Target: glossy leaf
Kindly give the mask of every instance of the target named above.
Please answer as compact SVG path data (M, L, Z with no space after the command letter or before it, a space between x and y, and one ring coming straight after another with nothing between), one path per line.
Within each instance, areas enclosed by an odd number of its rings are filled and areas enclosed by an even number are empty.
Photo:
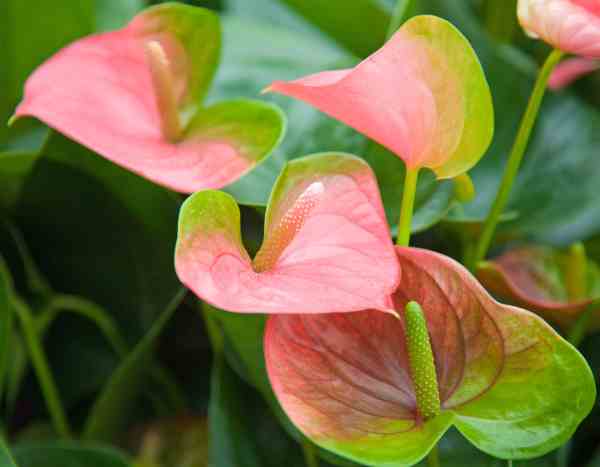
M279 177L272 193L265 220L265 238L260 250L252 261L243 246L240 231L240 210L231 196L221 192L207 191L196 193L185 202L181 210L176 258L176 267L180 280L202 298L212 304L228 311L279 313L321 313L333 311L353 311L367 306L390 307L389 296L399 281L399 272L376 182L372 172L366 163L351 155L324 153L291 161Z
M567 331L595 299L600 297L600 270L596 264L588 260L583 285L583 297L574 297L568 291L568 253L547 247L537 246L526 246L510 250L498 257L480 264L477 274L483 285L493 293L518 305L534 311L547 320L560 326ZM593 313L588 326L589 332L600 328L600 308Z
M518 17L521 24L527 33L533 37L540 38L553 46L566 52L589 57L600 58L600 4L595 0L518 0Z
M513 459L539 456L563 444L591 409L595 399L595 387L591 371L579 353L538 317L527 311L495 302L461 265L442 255L425 250L404 248L398 250L403 279L393 299L400 317L372 310L341 314L271 316L267 324L265 350L268 373L275 392L285 411L299 428L319 445L357 461L374 466L412 465L424 457L452 423L478 448L494 456ZM441 415L426 420L422 419L416 404L414 387L405 344L404 305L411 300L419 302L424 311L432 344L442 407Z
M57 442L55 443L25 444L16 446L14 450L15 457L21 467L131 467L131 465L126 457L118 451L112 448L105 447L64 442Z
M276 81L267 89L305 101L363 133L392 151L411 168L430 168L441 178L451 178L467 171L482 157L491 140L493 132L493 109L488 86L480 64L468 41L448 22L432 16L422 16L409 19L384 47L354 68L324 72L289 82Z
M36 70L26 83L24 99L15 112L15 116L33 116L114 162L155 182L182 192L191 192L205 188L219 188L237 179L270 153L281 137L284 130L283 116L275 107L256 101L238 101L218 104L209 108L202 108L199 103L206 93L216 68L220 44L220 29L217 15L208 10L171 3L150 8L137 16L123 29L81 39L61 51Z
M344 0L331 0L327 2L321 2L317 0L279 0L289 6L329 35L357 56L365 56L375 51L384 42L389 20L386 10L377 0L355 0L349 3Z

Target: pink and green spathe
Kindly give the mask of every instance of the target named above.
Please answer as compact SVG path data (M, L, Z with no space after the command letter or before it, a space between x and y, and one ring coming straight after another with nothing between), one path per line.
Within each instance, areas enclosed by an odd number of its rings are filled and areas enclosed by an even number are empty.
M387 148L403 160L409 169L428 168L434 171L439 178L451 178L466 172L478 162L485 152L492 138L494 118L491 95L483 71L475 53L463 35L447 21L433 16L417 16L407 21L382 48L353 68L319 73L289 82L275 81L267 90L300 99L354 128Z
M214 191L198 192L186 200L181 210L175 264L179 279L202 299L225 311L264 313L322 313L360 310L366 307L392 310L391 295L398 285L400 273L374 174L365 162L354 156L337 153L325 153L297 159L289 163L279 177L272 191L265 218L264 240L260 249L252 260L242 242L240 227L240 211L234 199L224 192Z
M525 310L496 302L463 266L440 254L415 248L397 248L398 261L402 271L402 280L393 297L398 316L373 310L365 310L352 313L277 315L269 316L264 339L264 349L269 379L282 408L303 433L321 447L365 465L381 467L415 466L427 454L450 427L454 426L477 448L494 456L507 459L521 459L541 456L566 442L593 407L596 390L592 372L582 356L539 317ZM415 302L420 304L425 322L420 334L414 332L415 322L411 317ZM423 372L428 357L434 371L423 379ZM427 344L431 346L433 358L425 352Z
M282 114L275 107L259 101L239 100L222 102L206 107L202 107L202 100L207 92L217 66L220 47L220 28L218 16L209 10L173 3L168 3L146 9L122 29L83 38L63 49L39 67L27 80L23 98L13 117L34 116L50 126L115 163L155 182L180 192L190 193L201 189L222 187L236 180L269 154L281 139L285 126Z

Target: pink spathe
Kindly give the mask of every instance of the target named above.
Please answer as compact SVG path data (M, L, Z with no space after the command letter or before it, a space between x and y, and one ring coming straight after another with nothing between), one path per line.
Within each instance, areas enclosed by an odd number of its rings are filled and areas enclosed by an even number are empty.
M269 206L264 243L253 261L244 248L239 237L239 213L234 201L223 193L196 193L184 207L176 255L176 269L180 280L202 299L224 310L236 312L287 313L322 313L360 310L366 307L389 311L393 309L390 296L398 285L400 273L374 176L368 167L364 166L360 171L346 174L331 174L303 179L284 188L276 188L273 195L278 199ZM215 221L209 226L201 223L200 216L212 216ZM199 224L194 225L194 220L186 221L187 212L198 217ZM235 216L237 221L228 221Z
M519 0L518 7L518 16L521 24L528 34L534 37L538 37L547 42L554 47L563 51L589 58L600 58L600 0Z
M222 187L236 180L255 165L256 157L245 153L246 144L229 136L226 131L210 131L196 118L200 112L210 114L212 108L202 109L200 100L212 75L212 59L218 52L218 23L207 15L208 30L215 31L216 43L209 46L210 52L202 51L197 45L197 37L190 38L191 48L199 57L193 57L172 31L176 29L170 22L189 20L186 12L179 11L191 7L166 5L147 10L121 30L90 36L77 41L60 51L37 69L26 82L23 100L16 110L15 117L32 116L117 164L157 183L180 192L190 193L201 189ZM203 78L199 80L197 76L204 66ZM212 42L212 36L205 39Z
M574 58L568 59L558 64L549 78L548 85L552 90L559 90L568 86L578 79L599 69L600 69L600 61L598 60L576 57Z
M290 82L275 81L269 90L297 98L306 102L363 133L384 146L403 159L409 168L426 167L433 168L443 165L456 149L461 139L464 116L464 104L458 79L440 54L421 39L410 35L401 30L381 49L352 69L323 72ZM443 90L443 98L434 90ZM430 72L433 66L437 67L436 73Z

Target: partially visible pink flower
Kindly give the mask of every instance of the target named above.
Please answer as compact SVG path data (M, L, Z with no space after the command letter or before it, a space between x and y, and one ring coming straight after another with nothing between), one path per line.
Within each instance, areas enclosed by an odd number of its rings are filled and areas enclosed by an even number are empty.
M207 188L220 188L238 179L271 151L282 135L284 125L280 112L272 106L257 101L241 100L218 103L209 107L202 107L202 100L212 80L219 57L220 31L218 16L206 9L171 3L167 3L146 10L137 16L123 29L80 39L57 53L37 69L27 80L23 99L15 113L15 117L33 116L76 141L90 148L113 162L157 183L181 192L192 192Z
M590 58L600 58L600 0L518 0L518 15L521 25L530 36L540 38L556 48L566 52Z
M409 168L430 168L441 178L450 178L465 172L481 158L490 143L493 131L493 112L490 93L481 67L474 52L465 38L447 21L431 16L419 16L411 19L379 50L353 68L319 73L289 82L276 81L267 89L304 101L361 132L381 144L401 158Z
M549 78L548 85L552 90L559 90L568 86L578 79L599 69L600 69L600 61L596 60L576 57L577 58L572 58L558 64Z

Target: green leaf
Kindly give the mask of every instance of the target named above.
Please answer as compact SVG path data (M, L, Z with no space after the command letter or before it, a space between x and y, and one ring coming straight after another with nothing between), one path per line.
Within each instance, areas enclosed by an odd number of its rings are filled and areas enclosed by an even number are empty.
M121 453L113 448L65 442L58 442L54 443L34 444L24 444L16 446L13 451L20 467L130 467L131 465L126 457Z
M179 200L168 191L116 166L60 135L53 133L34 169L24 185L21 196L15 208L15 220L19 227L38 267L49 280L55 290L87 297L112 313L125 331L125 335L137 338L148 328L157 314L165 308L179 288L172 261Z
M0 465L3 467L18 467L13 458L10 452L3 439L0 438Z
M38 154L26 152L25 153L17 152L0 152L0 184L2 187L0 194L0 210L6 210L11 208L17 202L26 179L38 158Z
M228 365L222 355L216 354L211 377L211 390L209 412L210 448L210 465L217 467L237 466L242 467L279 467L285 464L291 467L303 466L302 457L297 445L282 432L273 419L265 415L265 406L257 400L251 389L247 388Z
M7 374L11 366L9 358L11 354L12 343L14 338L12 334L13 328L13 323L12 296L13 290L12 279L2 256L0 254L0 400L4 393L5 383Z
M96 6L96 30L105 31L117 29L122 27L140 11L145 7L144 0L101 0L95 2Z
M148 332L121 363L111 377L90 411L84 430L83 438L89 440L111 441L124 427L128 413L135 402L135 398L141 387L143 380L142 376L149 371L147 367L150 361L155 344L162 331L185 295L182 289L173 299L153 324Z
M354 0L350 3L346 0L329 0L325 2L318 0L278 0L292 8L308 20L327 33L339 43L358 56L363 57L373 52L384 43L390 20L386 10L378 0Z

